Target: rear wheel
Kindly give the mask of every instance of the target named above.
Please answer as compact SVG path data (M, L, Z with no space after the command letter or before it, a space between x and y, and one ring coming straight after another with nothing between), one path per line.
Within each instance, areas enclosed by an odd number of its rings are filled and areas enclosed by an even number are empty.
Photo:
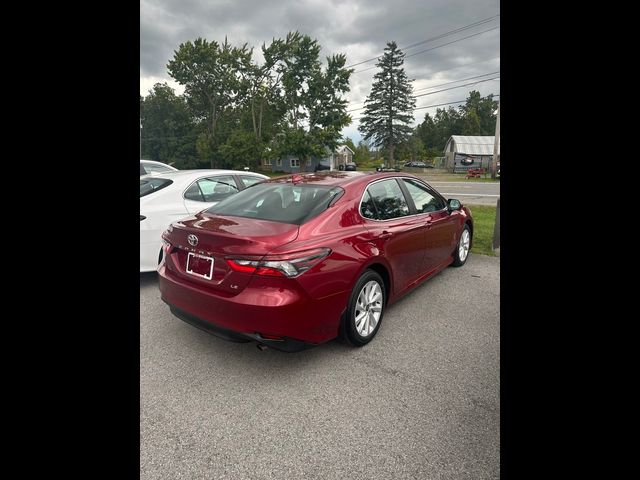
M386 300L386 293L384 283L380 275L372 270L366 270L358 280L352 292L342 325L341 334L342 338L352 345L357 346L362 346L370 342L374 337L379 329L383 317Z
M458 267L464 265L468 258L470 248L471 236L469 227L465 224L458 243L454 252L454 260L452 264L453 266Z

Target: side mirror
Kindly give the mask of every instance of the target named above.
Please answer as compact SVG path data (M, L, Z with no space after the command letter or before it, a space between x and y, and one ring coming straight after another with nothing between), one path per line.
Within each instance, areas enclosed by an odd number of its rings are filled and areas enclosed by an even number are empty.
M459 200L455 199L449 199L448 202L448 208L449 212L454 212L452 211L460 210L462 205L461 204Z

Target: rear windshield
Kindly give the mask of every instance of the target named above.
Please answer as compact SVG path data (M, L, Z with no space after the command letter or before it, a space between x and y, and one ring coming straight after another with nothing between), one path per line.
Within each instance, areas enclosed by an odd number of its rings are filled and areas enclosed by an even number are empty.
M310 220L325 210L334 199L343 192L342 188L323 185L297 184L267 184L255 184L246 189L206 210L210 214L243 217L300 225Z
M146 178L140 180L140 197L145 196L162 189L173 183L173 181L168 179L152 178Z

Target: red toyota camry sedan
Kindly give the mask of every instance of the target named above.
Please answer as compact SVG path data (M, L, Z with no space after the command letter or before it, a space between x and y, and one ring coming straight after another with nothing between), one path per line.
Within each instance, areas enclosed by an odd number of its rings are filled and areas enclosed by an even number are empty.
M254 185L202 212L174 223L163 233L164 255L158 270L161 296L176 317L228 340L250 341L284 351L297 351L341 336L352 345L361 346L371 341L379 329L387 306L449 265L460 266L466 262L472 244L473 222L470 211L455 199L447 200L430 186L414 176L398 173L322 172L282 177Z

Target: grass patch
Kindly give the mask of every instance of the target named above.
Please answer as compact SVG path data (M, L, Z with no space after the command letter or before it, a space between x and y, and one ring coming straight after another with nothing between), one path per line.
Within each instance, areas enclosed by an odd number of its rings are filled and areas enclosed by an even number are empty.
M492 249L493 236L496 212L496 207L492 206L467 205L472 215L474 221L473 246L470 252L474 253L495 256L495 254Z

